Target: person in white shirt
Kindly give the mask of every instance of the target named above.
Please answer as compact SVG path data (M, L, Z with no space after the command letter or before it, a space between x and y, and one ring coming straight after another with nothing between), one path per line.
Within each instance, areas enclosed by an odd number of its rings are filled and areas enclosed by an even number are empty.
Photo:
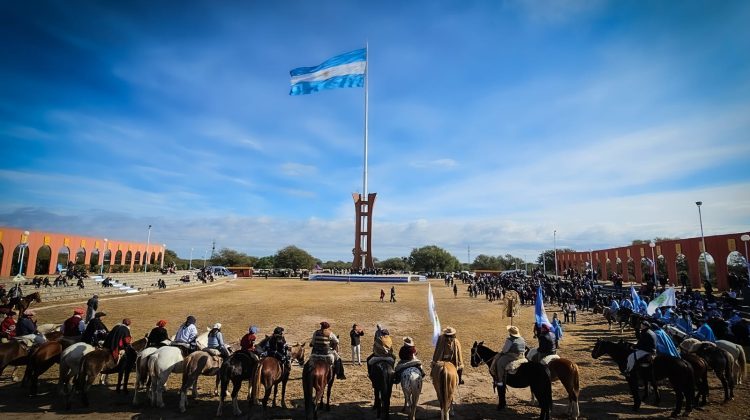
M186 320L179 328L175 336L174 343L181 343L188 344L192 352L197 348L196 340L198 333L196 325L195 326L196 320L195 316L189 315Z

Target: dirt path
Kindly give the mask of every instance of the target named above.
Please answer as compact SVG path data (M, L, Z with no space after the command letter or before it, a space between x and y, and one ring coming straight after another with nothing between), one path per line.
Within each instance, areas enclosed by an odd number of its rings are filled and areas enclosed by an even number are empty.
M341 338L343 359L350 360L348 332L355 321L365 327L362 349L363 356L369 354L376 322L390 330L399 346L403 336L409 335L416 340L420 359L431 359L431 330L427 310L427 284L396 285L398 303L379 303L379 291L391 285L369 284L319 283L294 280L256 279L229 282L206 288L192 288L173 293L156 293L128 298L103 300L100 307L109 314L103 320L110 327L125 317L131 318L134 337L144 336L161 317L168 320L167 330L172 334L188 314L196 316L200 330L216 322L221 322L227 341L237 341L251 324L259 326L262 333L270 333L276 325L285 326L289 342L308 340L320 321L327 320ZM456 299L442 281L432 281L437 308L443 326L454 326L462 343L466 362L465 385L460 388L454 419L537 418L539 409L528 404L529 390L509 390L508 409L502 412L494 410L498 399L493 393L486 365L475 368L468 366L473 340L482 340L496 350L504 339L507 320L500 319L500 305L488 303L484 298L470 299L462 291ZM600 315L579 313L578 324L566 324L560 354L577 362L581 369L581 416L590 419L625 419L666 418L672 409L674 397L668 386L663 386L661 407L645 404L638 413L632 412L626 385L609 359L593 360L590 353L596 338L620 338L619 331L608 331ZM10 382L7 369L0 380L0 409L3 418L61 418L74 417L119 419L184 418L177 409L180 375L173 375L168 382L164 409L131 405L132 389L128 395L115 394L112 387L95 386L91 393L91 407L83 408L77 399L69 412L60 405L55 389L58 367L53 367L42 378L39 397L30 399L19 385ZM324 419L374 418L371 408L372 392L365 368L346 364L348 380L335 382L332 394L332 410L319 418ZM719 381L710 373L711 392L708 406L692 415L696 419L732 419L747 418L750 399L746 383L735 390L736 399L728 404L720 404ZM269 412L274 419L303 418L300 369L295 366L287 390L287 410L276 408ZM212 388L212 378L204 377L200 381L199 397L188 405L187 418L213 417L219 400L208 393ZM428 379L424 385L417 418L439 418L434 389ZM39 323L62 322L77 303L37 309ZM554 401L553 416L564 417L568 399L561 385L553 384ZM525 306L516 322L525 337L530 340L533 320L533 306ZM392 418L407 418L399 412L404 401L400 388L396 386L391 402ZM250 418L264 418L259 407L253 407ZM246 391L243 387L241 408L247 414ZM626 330L622 337L631 339L632 332ZM548 305L547 310L550 316L556 309ZM224 415L230 417L228 405Z

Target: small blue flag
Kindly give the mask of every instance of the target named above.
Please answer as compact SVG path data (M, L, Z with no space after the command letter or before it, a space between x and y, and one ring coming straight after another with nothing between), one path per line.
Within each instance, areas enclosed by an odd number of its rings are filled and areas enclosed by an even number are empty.
M535 305L535 320L537 325L541 326L542 324L546 324L551 327L551 324L548 319L544 307L542 289L539 285L537 292L536 300Z

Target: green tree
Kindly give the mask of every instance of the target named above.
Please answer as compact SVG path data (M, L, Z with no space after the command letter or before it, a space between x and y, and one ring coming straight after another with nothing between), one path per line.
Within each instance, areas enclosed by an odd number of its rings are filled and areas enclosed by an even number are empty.
M394 257L385 260L377 264L375 266L383 269L387 269L399 271L409 271L410 267L407 258Z
M258 259L255 257L250 256L244 253L226 248L223 248L212 257L211 262L212 265L217 265L229 267L254 266Z
M270 269L274 268L275 264L274 260L274 256L266 256L259 258L254 266L254 268L263 269Z
M456 271L461 265L457 258L441 248L433 245L418 248L414 248L409 257L409 264L413 270L421 272L432 271Z
M554 274L555 262L555 249L549 249L540 254L535 262L540 266L546 265L546 269L548 273ZM569 248L562 248L557 250L558 254L566 252L576 252Z
M291 245L284 248L278 251L274 258L276 268L287 268L295 270L302 269L309 269L313 268L317 260L307 252L295 246Z
M329 260L321 264L322 269L344 269L349 268L353 265L351 262L345 262L340 260L336 261Z
M471 265L471 270L501 270L501 261L499 261L497 257L495 257L483 254L481 254L476 257L474 261Z

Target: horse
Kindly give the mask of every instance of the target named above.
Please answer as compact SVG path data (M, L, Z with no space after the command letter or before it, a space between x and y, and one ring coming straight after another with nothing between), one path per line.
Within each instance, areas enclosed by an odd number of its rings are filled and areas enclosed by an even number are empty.
M87 393L90 387L92 386L96 379L103 371L116 369L118 363L114 358L112 352L108 349L96 349L86 354L85 354L81 360L79 371L75 381L76 388L81 395L81 399L84 406L88 407L89 403ZM70 397L66 403L66 408L70 409L71 403ZM124 363L124 360L119 361Z
M505 395L507 386L515 388L521 388L530 387L533 395L538 400L541 410L539 420L549 420L552 403L551 381L546 369L542 364L534 362L526 362L521 365L514 374L507 373L504 385L498 388L498 410L504 409L507 405ZM498 353L485 346L482 342L475 341L471 350L471 363L472 367L477 367L483 363L487 364L489 369L492 361ZM493 387L497 382L496 373L490 369L490 374L493 378Z
M666 355L657 355L653 361L648 367L644 367L641 363L637 361L635 371L628 378L628 382L634 401L633 409L638 410L641 404L641 400L638 390L638 376L642 377L645 383L644 399L648 398L648 381L652 383L655 396L655 403L659 404L660 398L656 381L667 378L672 386L676 396L676 407L671 413L672 418L678 416L682 410L683 398L685 402L685 417L692 411L695 385L693 370L689 363L681 359ZM631 344L621 341L617 343L598 339L592 351L592 358L597 359L603 355L609 355L617 364L621 372L625 371L628 357L633 351Z
M646 318L645 316L639 313L633 312L628 319L628 323L631 328L635 331L635 335L636 339L640 339L641 333L641 325Z
M410 367L404 369L401 373L400 381L405 401L402 411L407 413L409 420L415 420L417 407L423 384L423 379L420 370L416 367Z
M372 365L368 375L374 391L374 406L376 410L376 418L380 419L381 417L385 420L389 419L390 399L392 394L394 371L394 366L389 360L381 360Z
M703 406L707 404L707 402L709 391L709 386L707 378L708 366L707 362L701 357L695 354L682 352L681 357L689 363L693 369L697 393L695 397L696 404Z
M434 364L432 368L431 375L433 385L436 391L437 397L441 412L441 420L449 420L452 407L454 394L457 390L458 384L458 375L456 367L450 362L441 361Z
M232 399L233 413L236 417L242 414L237 401L237 396L244 380L249 380L248 400L252 407L257 391L257 373L259 362L257 358L243 351L239 351L231 354L230 356L222 365L219 373L221 386L220 395L220 400L216 414L217 418L222 416L222 410L227 392L227 388L230 381L232 382Z
M149 357L159 349L156 347L147 347L140 352L137 357L135 363L136 379L132 405L138 405L138 394L142 384L149 388L150 384L149 382L148 361ZM149 390L149 400L152 396Z
M579 376L580 377L578 365L569 359L558 357L550 360L546 365L550 378L551 382L559 381L564 387L568 395L569 402L567 414L574 419L578 418L580 414L579 404L580 384ZM527 352L527 360L532 361L537 351L536 347Z
M58 384L60 395L66 395L70 393L69 385L71 379L77 377L80 369L83 356L93 351L96 348L86 343L76 343L63 350L60 357L59 380ZM69 400L70 396L69 394L67 399Z
M35 292L31 294L23 297L15 303L15 306L11 304L0 305L0 313L7 313L15 308L18 314L21 314L31 306L31 303L41 303L42 301L41 297L39 292Z
M705 360L706 364L712 369L721 383L724 391L724 402L730 401L733 397L735 379L733 375L733 369L734 361L731 355L713 343L709 342L702 342L693 338L689 338L680 343L680 349L685 353L694 354Z
M330 411L330 396L335 377L332 366L329 364L328 360L315 357L308 360L305 364L303 368L302 380L305 405L305 412L306 420L317 420L318 405L322 405L324 391L326 391L326 411Z
M48 341L33 350L28 356L28 360L26 369L22 383L30 385L30 395L34 397L37 393L38 381L38 377L49 369L54 363L59 363L62 350L62 345L56 341Z
M742 345L726 340L717 340L716 345L731 355L734 361L733 368L733 377L737 386L742 384L746 368L746 357L744 349Z
M118 378L115 391L119 393L121 391L126 394L130 374L135 367L136 361L138 356L138 352L144 349L147 343L147 339L145 337L134 342L129 346L124 349L124 353L115 367L110 369L106 369L101 372L103 376L103 384L107 384L107 375L116 373L118 374Z
M185 356L181 347L173 346L163 346L149 356L147 362L148 366L149 378L151 381L151 404L160 408L164 408L163 396L163 392L170 373L183 373ZM195 341L199 349L207 347L207 342L208 332L204 332L197 337Z
M197 351L187 356L184 360L184 365L180 395L179 409L182 414L186 411L187 399L187 392L188 388L192 387L192 394L195 399L197 393L197 383L199 375L212 376L216 376L216 382L213 395L218 395L219 378L218 374L222 364L223 360L220 356L213 355L205 351Z
M290 373L290 365L283 363L275 357L271 356L267 356L260 360L260 382L264 387L264 396L262 400L262 408L266 411L268 400L273 389L273 394L272 407L276 407L276 399L279 382L282 386L281 407L286 409L285 396L286 386ZM301 352L298 349L296 353L298 356L297 361L302 367L304 354L304 346Z
M612 324L613 322L617 322L621 333L623 332L625 324L628 323L630 315L632 314L632 310L625 308L621 308L613 315L611 308L605 307L602 312L604 317L608 322L609 330L611 330Z

